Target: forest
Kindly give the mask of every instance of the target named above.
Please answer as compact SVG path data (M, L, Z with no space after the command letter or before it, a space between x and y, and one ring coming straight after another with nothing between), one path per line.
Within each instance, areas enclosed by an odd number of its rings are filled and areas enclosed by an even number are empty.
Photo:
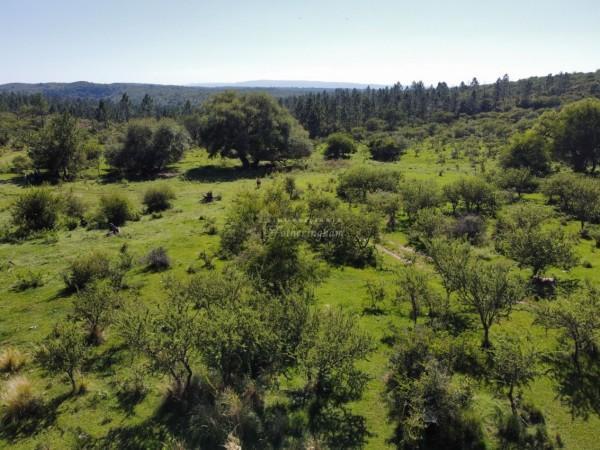
M600 420L600 71L585 73L563 73L512 81L506 74L494 83L426 86L423 82L372 89L227 89L118 84L2 85L0 94L0 447L22 449L388 449L596 449Z

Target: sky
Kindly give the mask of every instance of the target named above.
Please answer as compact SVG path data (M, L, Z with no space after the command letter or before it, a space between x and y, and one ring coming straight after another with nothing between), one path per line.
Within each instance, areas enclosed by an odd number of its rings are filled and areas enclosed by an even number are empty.
M392 0L173 0L169 1L147 0L1 0L0 5L0 82L69 82L73 81L181 84L254 80L316 80L380 84L409 83L417 79L431 85L443 80L453 85L477 77L480 82L492 82L506 73L513 79L558 72L593 71L600 69L600 2L596 0L545 1L533 0L474 1Z

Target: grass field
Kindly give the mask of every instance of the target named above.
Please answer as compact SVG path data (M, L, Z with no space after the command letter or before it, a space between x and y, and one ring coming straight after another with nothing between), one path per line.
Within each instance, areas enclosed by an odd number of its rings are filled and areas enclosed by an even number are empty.
M139 182L105 182L90 172L89 178L53 187L60 191L74 191L93 208L102 194L115 190L125 193L139 206L142 192L153 183L168 183L178 195L173 208L158 217L143 214L139 221L129 222L118 236L107 237L105 231L77 228L72 231L62 230L17 243L0 243L0 343L2 347L10 345L32 352L35 344L50 332L55 322L66 317L72 307L72 297L64 293L63 272L74 257L99 248L114 255L125 242L137 261L153 247L164 246L174 262L169 273L177 277L187 277L187 268L198 264L199 251L216 252L220 237L204 233L204 223L214 220L219 229L227 207L239 191L256 188L256 173L247 174L237 169L235 162L208 159L204 151L197 149L189 152L165 179ZM30 449L42 444L53 449L84 444L89 437L100 438L115 430L146 429L149 421L161 402L164 380L154 378L151 393L132 410L119 403L116 393L119 380L135 368L136 362L130 360L117 336L110 336L110 328L107 342L94 349L96 357L84 373L89 390L82 396L68 396L69 387L59 378L48 378L35 364L28 364L24 370L47 401L53 405L55 413L33 434L9 435L1 434L0 447ZM382 267L361 269L349 268L331 268L328 277L315 289L319 307L338 305L360 317L359 321L377 343L377 349L363 365L372 378L363 399L353 405L354 411L365 416L371 434L367 449L391 448L387 442L393 428L387 421L385 404L382 400L383 380L391 348L380 341L390 326L409 327L408 309L392 306L394 270L401 262L382 252ZM577 450L600 449L600 418L593 412L587 419L572 416L568 403L558 398L553 380L542 374L526 392L526 398L543 411L550 436L559 435L566 448ZM442 184L463 175L481 171L480 167L472 167L466 159L450 160L441 165L438 154L426 148L417 154L411 149L395 164L407 179L427 179ZM324 162L318 153L309 159L306 169L292 170L300 190L309 186L334 187L336 173L366 158L363 148L350 162ZM533 317L527 302L519 305L508 320L492 328L492 335L504 329L531 335L542 349L553 349L557 336L533 324ZM477 413L484 421L488 446L495 449L494 418L498 409L507 409L509 404L487 385L476 385ZM145 272L140 263L127 273L127 282L147 302L158 302L162 297L161 284L163 275ZM568 273L557 273L561 277L587 279L599 284L600 254L589 241L582 240L577 247L579 257L592 265L586 269L580 264ZM363 314L366 280L383 280L388 294L384 315ZM23 189L15 175L1 174L0 179L0 225L9 222L9 206ZM28 270L41 272L44 282L41 287L17 293L13 288L17 275ZM382 245L394 252L402 252L400 246L407 245L407 237L402 231L383 235ZM210 190L221 195L223 200L209 204L201 203L202 194ZM481 337L476 326L469 334L475 340ZM524 201L540 202L540 196L530 195ZM10 160L12 153L3 155L1 163ZM578 224L572 221L568 226L577 231ZM490 162L486 170L492 170L494 162Z

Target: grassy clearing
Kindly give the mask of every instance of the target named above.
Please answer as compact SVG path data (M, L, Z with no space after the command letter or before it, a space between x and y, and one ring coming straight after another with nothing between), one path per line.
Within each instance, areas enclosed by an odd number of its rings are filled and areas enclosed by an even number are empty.
M92 208L96 207L102 194L115 191L126 194L140 210L143 193L151 185L168 184L177 195L172 208L156 216L142 215L140 220L126 224L119 236L108 237L105 231L78 229L70 231L63 230L15 244L0 243L0 343L2 347L13 346L28 352L33 350L33 345L49 333L55 323L71 311L72 297L64 292L63 273L73 258L99 248L114 256L125 242L137 263L127 275L127 283L131 289L138 289L144 302L159 302L163 294L160 288L164 274L147 272L139 261L150 249L163 246L174 264L167 273L184 278L189 267L197 265L200 250L212 253L217 250L219 237L204 232L204 224L212 221L220 228L227 206L240 190L256 189L255 174L238 171L235 162L208 159L202 150L194 150L174 168L172 176L157 181L121 182L103 182L92 178L53 187L80 196ZM0 447L31 448L43 443L53 449L84 443L88 436L99 438L120 430L137 430L142 434L148 430L148 421L160 403L162 379L151 379L149 394L133 408L126 408L118 400L119 383L135 370L135 362L125 355L122 343L108 331L108 342L94 349L96 357L84 376L89 391L84 395L67 397L69 387L58 379L49 380L34 364L25 366L23 371L52 407L44 427L36 434L19 433L2 437ZM382 255L382 266L378 269L331 268L329 277L315 290L319 305L324 308L338 305L360 316L360 322L379 345L364 366L372 378L364 398L353 405L354 410L366 417L371 435L367 449L389 448L386 442L392 431L382 399L383 379L391 349L380 341L390 326L409 327L408 309L392 306L394 269L401 263L388 255ZM588 419L572 418L568 406L557 398L553 381L547 377L539 377L527 392L527 398L543 411L550 434L559 434L568 449L600 449L597 438L600 420L593 414ZM442 165L435 151L410 149L395 166L409 179L430 179L442 184L464 175L479 172L481 167L472 167L466 159L448 160ZM349 161L325 162L317 151L307 163L307 170L293 170L299 189L305 189L310 185L334 190L336 172L365 160L366 153L363 147ZM532 324L533 317L527 304L518 307L509 320L492 329L492 334L505 330L531 334L542 349L554 347L555 336ZM479 385L476 392L477 412L484 419L490 447L494 447L493 426L497 408L507 408L507 403L486 386ZM599 283L600 252L590 241L581 241L577 248L580 258L591 263L591 269L578 265L569 274L559 273L561 277L584 279ZM363 312L366 295L365 283L369 280L384 281L388 295L383 315L368 315ZM22 189L16 176L4 174L0 176L0 224L9 221L9 206ZM40 287L17 292L13 287L19 272L32 269L41 272L45 283ZM395 252L408 243L407 236L399 231L384 235L383 245ZM202 195L208 191L221 195L223 200L208 204L201 203ZM539 196L527 196L526 201L540 201ZM476 328L471 332L473 339L480 339ZM11 154L4 154L1 161L10 161ZM572 221L568 227L577 230L578 224Z

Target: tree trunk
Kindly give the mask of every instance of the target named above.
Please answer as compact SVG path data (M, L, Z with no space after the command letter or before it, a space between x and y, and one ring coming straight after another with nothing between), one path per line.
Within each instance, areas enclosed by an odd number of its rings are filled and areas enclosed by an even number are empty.
M489 338L489 327L484 325L483 327L484 329L484 338L482 343L482 347L487 349L491 347L491 344Z
M243 168L246 169L250 168L250 163L248 159L244 156L240 156L239 158L242 163Z
M514 392L514 387L515 386L511 385L508 393L508 397L510 402L511 408L513 415L517 415L517 409L516 404L514 399L513 390Z

